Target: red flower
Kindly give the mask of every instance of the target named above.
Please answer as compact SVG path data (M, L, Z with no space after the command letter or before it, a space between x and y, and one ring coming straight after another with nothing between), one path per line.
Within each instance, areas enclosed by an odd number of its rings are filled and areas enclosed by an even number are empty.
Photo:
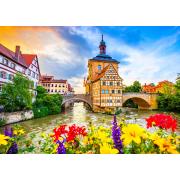
M174 132L177 128L177 123L176 119L173 119L173 117L169 115L163 114L156 114L154 115L153 115L148 118L146 118L147 126L147 128L154 126L155 126L168 130L166 129L170 129Z
M68 125L62 125L57 128L54 128L53 132L54 130L54 135L50 136L53 137L54 137L54 141L56 142L59 138L60 137L64 134L65 134L69 131L66 130L66 126Z
M87 134L86 130L84 126L80 127L75 125L74 123L73 125L68 127L68 128L67 130L67 125L62 125L57 128L56 128L52 131L54 131L54 134L51 136L54 137L54 141L56 142L59 138L60 137L64 136L65 137L67 142L73 141L78 135L86 136Z

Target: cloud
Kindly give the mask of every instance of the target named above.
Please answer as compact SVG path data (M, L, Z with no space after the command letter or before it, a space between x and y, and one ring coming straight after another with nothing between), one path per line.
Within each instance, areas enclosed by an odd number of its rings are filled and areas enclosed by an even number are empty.
M38 54L41 71L42 74L50 74L55 76L55 78L66 79L70 82L75 89L76 93L81 93L84 91L83 82L84 76L87 76L87 65L88 59L96 56L99 52L98 46L101 39L101 35L103 32L107 48L107 54L120 61L119 70L119 74L124 79L124 83L128 85L132 83L133 81L138 80L142 83L158 82L166 79L172 81L174 81L180 68L180 54L178 50L174 48L178 43L180 36L180 28L174 28L173 33L167 35L166 32L164 36L153 38L151 40L150 34L144 33L144 29L139 27L131 31L131 27L78 27L0 27L0 42L9 48L13 50L16 45L21 45L22 53L34 53ZM155 32L151 28L151 33Z

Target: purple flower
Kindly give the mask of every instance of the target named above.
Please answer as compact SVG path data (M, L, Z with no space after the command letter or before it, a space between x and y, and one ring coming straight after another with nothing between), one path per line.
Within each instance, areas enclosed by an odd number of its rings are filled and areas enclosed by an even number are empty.
M120 127L118 127L116 117L116 115L114 115L114 118L112 124L113 124L112 129L112 135L114 143L114 147L119 150L119 154L122 154L123 153L122 148L122 142L120 138L121 134Z
M64 141L62 142L58 140L57 143L58 144L59 144L57 149L57 153L60 154L66 154L66 147L65 149L63 142L64 144Z
M18 152L18 146L16 142L13 142L10 148L8 149L7 154L17 154ZM13 129L10 127L5 127L4 131L4 135L6 136L13 137Z
M13 129L12 128L8 126L9 127L5 127L4 131L4 135L7 136L12 137L13 135Z
M18 147L16 142L13 142L13 143L9 149L8 148L7 154L17 154L18 152Z

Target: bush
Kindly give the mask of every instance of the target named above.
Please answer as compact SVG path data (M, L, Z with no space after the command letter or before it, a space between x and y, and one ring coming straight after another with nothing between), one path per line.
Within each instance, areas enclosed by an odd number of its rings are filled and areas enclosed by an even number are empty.
M46 107L41 107L37 108L33 108L34 118L38 118L47 116L49 113L48 108Z
M2 118L0 118L0 126L2 126L6 124L6 120Z
M26 110L32 109L32 92L31 94L30 89L32 86L32 81L28 80L27 78L20 74L16 74L14 78L13 79L12 84L11 82L4 85L3 86L2 91L0 94L0 106L3 106L5 112L12 112Z
M62 101L63 99L61 95L57 94L47 94L47 92L43 87L39 86L37 88L37 95L36 100L33 105L34 109L34 111L35 115L33 115L37 118L38 117L42 117L46 115L44 114L48 115L51 115L60 113L61 111L61 107ZM42 116L38 114L41 114L41 112L39 112L39 109L43 108L46 107L48 111L48 114L47 113L46 111Z

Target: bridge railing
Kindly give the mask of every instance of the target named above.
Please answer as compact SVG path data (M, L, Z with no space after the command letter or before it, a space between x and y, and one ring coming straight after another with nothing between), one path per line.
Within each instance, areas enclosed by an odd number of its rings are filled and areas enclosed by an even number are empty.
M123 93L123 97L125 95L157 95L159 93L153 93L139 92L127 92Z

